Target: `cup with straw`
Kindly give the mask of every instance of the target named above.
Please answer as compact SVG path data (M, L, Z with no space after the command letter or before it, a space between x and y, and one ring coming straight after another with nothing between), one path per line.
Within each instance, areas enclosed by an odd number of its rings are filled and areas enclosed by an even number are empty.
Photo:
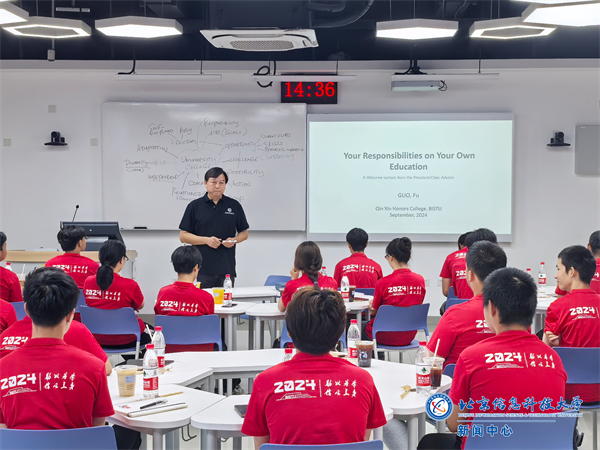
M440 387L443 368L443 364L445 359L437 356L437 352L439 348L440 340L438 338L436 345L433 357L431 359L431 389L437 389Z

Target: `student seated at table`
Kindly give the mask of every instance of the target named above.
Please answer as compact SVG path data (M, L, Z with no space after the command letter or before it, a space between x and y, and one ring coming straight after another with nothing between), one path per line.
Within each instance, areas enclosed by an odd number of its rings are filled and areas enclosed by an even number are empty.
M507 412L549 413L558 411L554 409L545 409L543 400L547 398L555 409L565 395L566 372L557 353L526 330L532 323L537 304L537 287L531 276L516 268L502 268L493 272L486 278L482 292L484 313L487 325L496 335L475 344L464 350L458 358L449 395L453 404L453 410L446 422L450 431L456 432L458 428L458 414L462 412L471 414L486 413L502 414ZM419 444L418 449L449 449L464 448L467 439L453 434L427 434ZM461 427L471 426L467 423L461 423ZM464 409L467 405L473 409Z
M305 241L298 246L295 253L294 265L290 272L292 280L288 281L278 303L278 309L283 312L293 298L295 293L303 288L317 286L322 289L338 289L338 284L333 278L321 275L319 272L322 266L323 262L320 250L317 244L311 241Z
M129 307L139 312L144 306L144 298L138 283L131 279L122 277L118 274L123 268L127 259L125 246L122 242L114 240L107 240L101 247L99 251L99 257L101 265L96 275L88 277L84 284L84 293L86 304L91 307L111 310ZM136 340L134 335L95 335L100 345L112 348L127 348L135 346ZM138 318L139 326L141 333L141 346L151 342L150 336L144 332L145 324Z
M84 283L88 276L95 275L99 267L98 263L87 257L80 254L85 251L87 239L85 229L80 226L68 226L63 228L58 232L57 237L62 249L65 253L48 260L45 265L47 267L57 267L63 270L73 278L80 289L83 289Z
M8 328L17 321L16 311L12 305L8 302L4 300L0 299L0 333L1 333Z
M444 262L440 275L442 279L442 292L445 297L448 297L449 292L449 288L452 287L453 272L452 267L456 260L460 259L464 259L466 256L467 249L465 249L465 240L469 233L468 232L461 235L458 240L458 250L451 253L447 256Z
M408 262L411 258L412 242L408 237L393 239L386 248L386 259L393 270L393 273L379 280L376 285L373 299L370 306L371 315L376 315L380 306L387 305L405 307L422 304L424 300L426 292L424 278L420 275L413 272L408 268ZM417 331L408 331L406 332L380 332L377 336L377 342L384 345L402 346L410 343L416 335ZM375 318L365 324L364 333L369 339L373 339L372 331Z
M82 428L104 425L106 417L115 414L109 393L105 366L101 360L87 352L65 343L63 338L72 323L79 294L79 289L71 277L57 268L40 268L29 274L26 279L24 291L27 313L32 321L32 335L22 347L3 358L0 367L0 379L20 379L18 385L3 382L0 386L0 428L37 430Z
M590 251L582 246L577 245L563 249L558 256L556 279L559 288L568 293L551 303L547 310L543 341L552 347L600 347L600 295L590 289L590 282L596 270L596 262ZM568 400L578 395L584 403L600 402L600 384L586 384L582 385L568 384L566 388L566 396Z
M456 363L459 356L465 349L478 342L495 335L487 326L484 316L482 291L485 279L495 270L506 267L507 259L505 252L496 244L486 241L478 241L470 247L466 256L466 279L474 294L473 298L461 304L454 305L442 316L429 341L427 347L433 355L438 341L440 341L437 354L445 359L444 366Z
M593 232L590 236L589 241L587 245L588 250L592 253L596 261L596 267L594 275L590 283L590 288L596 292L596 293L600 294L600 230L598 230ZM555 292L559 297L567 294L567 291L563 290L557 285Z
M368 236L367 232L360 228L354 228L346 234L346 240L351 256L340 261L335 267L334 278L338 285L341 285L342 276L347 276L351 286L358 288L374 288L377 281L382 278L382 270L380 265L366 256L364 252L368 244Z
M0 266L0 298L9 302L22 302L23 300L20 283L17 275L11 271L5 268ZM7 236L2 232L0 232L0 262L5 260L7 256Z
M164 287L160 289L154 309L156 315L185 316L198 316L214 314L214 300L212 295L194 285L202 262L202 255L196 246L180 246L171 254L171 261L175 271L178 275L178 280L171 285ZM213 351L213 344L185 345L167 345L166 349L167 353L190 351Z
M297 352L292 360L281 363L259 374L255 381L241 432L254 438L256 450L264 443L298 445L340 444L368 440L372 429L384 426L386 420L378 392L369 373L347 361L334 357L329 354L345 331L346 319L346 309L341 295L334 291L311 288L300 291L288 306L286 316L288 330Z

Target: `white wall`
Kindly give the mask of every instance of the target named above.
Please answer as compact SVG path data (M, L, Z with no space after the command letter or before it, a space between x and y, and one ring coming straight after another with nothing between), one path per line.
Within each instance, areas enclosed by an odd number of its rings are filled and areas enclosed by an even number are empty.
M222 83L137 83L115 81L115 72L126 69L126 63L102 62L14 62L4 62L0 73L1 95L0 128L1 138L11 140L11 146L3 146L0 161L2 180L0 187L0 227L8 236L10 249L31 249L39 247L57 247L56 236L60 220L70 220L76 204L80 205L77 220L97 220L102 217L101 202L101 104L106 101L189 102L278 102L278 88L262 89L249 81L249 75L258 67L257 63L213 63L211 68L224 74ZM504 245L512 266L536 269L541 260L547 263L550 280L558 251L569 244L586 243L590 232L600 227L600 178L576 176L573 171L573 148L553 150L545 146L554 131L564 131L567 142L574 143L574 125L599 124L599 73L593 61L500 61L485 63L488 71L495 65L501 74L497 81L475 82L449 82L448 92L390 93L390 63L348 63L346 73L358 73L358 81L341 84L338 106L309 106L309 113L458 112L512 112L515 116L514 219L513 243ZM295 246L306 238L302 232L250 232L250 239L238 247L238 286L262 284L268 274L287 274L292 265ZM157 290L175 277L169 262L170 253L179 244L177 232L128 231L123 234L127 247L139 251L137 279L147 299L146 312L150 312ZM437 282L444 257L456 248L454 244L423 244L414 244L412 268L430 281L426 300L432 304L430 314L436 314L442 298ZM325 262L331 273L336 262L348 253L344 244L320 243ZM381 264L386 274L391 272L384 259L385 244L373 243L366 252ZM463 69L473 62L421 62L421 68ZM59 130L70 145L64 148L44 146L53 130ZM464 213L472 216L472 228L478 227L477 204ZM168 63L145 63L146 67L165 67ZM100 139L100 147L89 145L92 138ZM57 113L48 113L48 105L56 105ZM281 205L281 214L291 205ZM190 68L189 64L179 63L181 68Z

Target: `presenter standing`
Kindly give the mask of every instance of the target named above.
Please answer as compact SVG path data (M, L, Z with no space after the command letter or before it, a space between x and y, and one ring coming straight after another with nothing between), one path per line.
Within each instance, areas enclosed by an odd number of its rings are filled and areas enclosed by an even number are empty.
M222 168L214 167L206 172L204 177L206 192L204 196L192 201L187 207L179 226L181 242L197 246L203 256L203 263L197 278L202 288L221 287L227 274L231 276L233 282L236 276L235 265L235 246L248 238L248 225L244 211L240 203L224 194L228 180L228 176Z

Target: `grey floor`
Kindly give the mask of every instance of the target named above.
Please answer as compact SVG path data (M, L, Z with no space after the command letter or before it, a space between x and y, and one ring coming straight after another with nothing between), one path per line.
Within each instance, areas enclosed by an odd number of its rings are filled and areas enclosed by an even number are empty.
M584 440L580 450L592 450L592 416L589 412L579 419L578 427L581 432L585 433ZM179 433L180 445L180 450L186 450L191 449L198 450L200 446L199 436L201 432L190 425L189 430L189 436L197 436L186 442L182 437L182 432ZM237 333L238 337L237 341L239 350L243 350L247 349L247 332L248 334L247 322L244 321L238 328ZM253 440L250 438L242 438L242 450L254 450ZM403 358L403 362L409 364L414 363L414 360L416 352L405 352ZM222 450L231 450L233 447L231 438L222 443ZM436 318L430 318L431 322L427 325L431 334L437 324ZM152 449L152 436L144 436L144 441L147 442L147 448ZM426 433L434 433L435 429L432 425L426 424ZM419 332L415 338L425 340L425 336L423 332ZM247 380L242 380L242 386L247 393L248 391ZM398 361L398 353L391 355L391 361ZM267 338L268 334L268 330L265 334L265 342L272 342L273 340ZM188 437L188 429L184 427L183 432L187 440ZM142 449L144 448L144 444L142 444Z

